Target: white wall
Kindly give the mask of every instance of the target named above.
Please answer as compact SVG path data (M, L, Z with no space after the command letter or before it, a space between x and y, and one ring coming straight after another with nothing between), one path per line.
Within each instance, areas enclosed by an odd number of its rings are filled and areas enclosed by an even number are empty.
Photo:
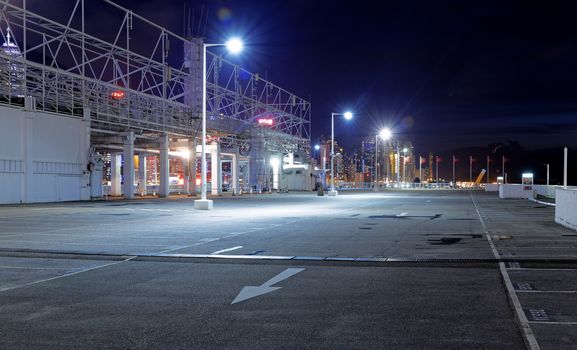
M282 179L282 189L285 189L299 191L312 191L315 181L314 177L308 167L306 168L292 168L283 170Z
M80 119L58 116L40 112L26 111L21 108L13 108L0 106L0 203L20 203L65 201L90 199L88 185L89 180L86 174L88 135L84 121Z
M573 189L564 189L558 187L556 191L555 198L556 205L555 208L555 221L560 224L564 226L572 229L577 230L577 190Z
M503 184L499 186L499 197L503 199L525 199L532 198L533 194L532 186L527 186L520 184Z
M555 186L549 185L551 186L543 185L533 185L533 189L535 197L538 195L555 198L557 188L564 188L561 186ZM569 186L566 188L573 189L577 189L577 187L573 186Z
M485 185L485 191L488 192L498 192L499 190L499 184L494 184L490 183Z

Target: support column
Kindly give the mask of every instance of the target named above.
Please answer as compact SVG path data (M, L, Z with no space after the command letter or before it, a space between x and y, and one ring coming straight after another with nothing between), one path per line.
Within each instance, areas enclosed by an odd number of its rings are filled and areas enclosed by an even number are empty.
M239 194L239 177L240 173L239 158L239 154L233 154L232 157L232 185L233 193L235 194Z
M122 195L121 184L121 154L112 154L111 157L111 196L118 196Z
M146 195L147 193L147 173L146 169L147 161L146 155L144 153L140 153L139 156L139 174L138 189L138 193L142 196Z
M133 131L129 131L124 137L123 154L124 159L123 174L124 179L122 189L123 195L125 199L134 199L134 184L135 178L134 155L134 139L135 139Z
M191 154L187 157L182 159L183 165L184 176L183 187L183 192L186 194L190 194L190 177L191 179L190 172L190 162ZM190 153L190 147L187 147L187 149Z
M190 157L189 171L190 175L190 182L189 187L190 191L190 195L195 196L197 195L197 185L196 181L197 169L197 147L196 138L192 143L191 141Z
M27 114L23 120L24 126L22 129L23 137L21 138L22 142L24 170L21 192L21 201L26 203L36 202L32 188L34 179L34 149L33 145L34 135L34 118L32 114Z
M160 180L159 193L160 197L168 197L169 193L169 159L168 154L169 144L168 135L162 135L159 141L160 147L160 154L159 158L160 164Z
M221 174L222 170L220 164L220 146L218 142L213 142L210 149L211 149L211 195L221 195L221 182L222 184Z

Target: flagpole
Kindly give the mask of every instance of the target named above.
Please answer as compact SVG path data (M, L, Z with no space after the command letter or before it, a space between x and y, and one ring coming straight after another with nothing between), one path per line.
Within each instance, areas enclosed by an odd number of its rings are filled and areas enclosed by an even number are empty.
M438 168L439 159L437 155L436 158L436 181L437 185L439 183Z
M502 155L502 169L503 183L506 183L505 178L506 180L505 171L505 157L506 156Z
M490 165L489 166L490 159L488 154L487 156L487 171L486 182L488 185L489 181L489 175L490 167L489 169Z
M469 158L470 162L470 173L469 182L472 182L472 157L470 154Z
M453 185L455 185L455 157L453 154L452 158L453 162Z

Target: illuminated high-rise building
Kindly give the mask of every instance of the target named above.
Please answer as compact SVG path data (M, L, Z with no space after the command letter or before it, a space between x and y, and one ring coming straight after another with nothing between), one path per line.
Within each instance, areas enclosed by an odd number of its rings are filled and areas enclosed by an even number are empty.
M2 94L7 96L16 97L24 97L24 68L23 64L15 59L22 59L23 57L21 51L16 43L12 41L11 29L7 28L6 40L0 48L3 55L0 59L0 80L2 87Z

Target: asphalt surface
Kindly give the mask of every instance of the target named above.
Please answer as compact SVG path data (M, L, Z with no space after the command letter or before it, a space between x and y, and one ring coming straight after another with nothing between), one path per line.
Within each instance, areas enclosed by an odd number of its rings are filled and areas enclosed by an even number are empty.
M0 349L13 349L389 349L576 349L577 337L577 233L554 223L554 208L524 200L499 200L493 193L457 191L410 191L379 193L342 193L337 197L319 197L314 193L273 194L216 198L212 211L194 211L192 198L160 200L111 201L0 206Z

